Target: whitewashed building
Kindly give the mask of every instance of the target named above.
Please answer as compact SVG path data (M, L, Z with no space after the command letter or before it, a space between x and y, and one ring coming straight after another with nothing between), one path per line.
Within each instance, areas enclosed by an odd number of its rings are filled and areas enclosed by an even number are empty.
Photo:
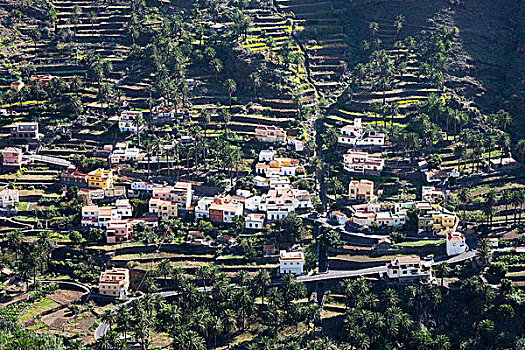
M249 230L258 231L263 230L264 228L265 215L263 214L255 213L251 213L246 216L245 221L245 229Z
M448 256L458 255L464 253L467 248L466 239L463 233L459 232L448 232L446 240L446 251Z
M280 268L280 274L283 275L288 274L292 274L297 276L303 274L305 259L304 253L300 251L298 252L288 252L281 249L279 258Z
M433 259L423 260L418 256L402 256L396 258L387 264L387 275L390 280L407 281L419 280L430 281L434 279L432 268L433 263Z

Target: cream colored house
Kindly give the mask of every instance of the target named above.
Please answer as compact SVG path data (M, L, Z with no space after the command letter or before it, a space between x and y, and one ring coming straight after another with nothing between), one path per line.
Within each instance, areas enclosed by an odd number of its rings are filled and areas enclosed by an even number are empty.
M125 297L129 288L129 270L124 268L112 268L101 273L99 281L99 294L104 295L120 298Z

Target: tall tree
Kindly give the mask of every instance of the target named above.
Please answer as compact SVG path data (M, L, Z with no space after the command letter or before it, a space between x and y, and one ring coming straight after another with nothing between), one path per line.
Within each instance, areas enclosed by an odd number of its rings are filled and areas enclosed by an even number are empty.
M232 79L227 79L224 83L223 85L226 92L228 93L229 97L229 105L230 111L231 113L232 105L232 95L236 90L237 89L236 82Z

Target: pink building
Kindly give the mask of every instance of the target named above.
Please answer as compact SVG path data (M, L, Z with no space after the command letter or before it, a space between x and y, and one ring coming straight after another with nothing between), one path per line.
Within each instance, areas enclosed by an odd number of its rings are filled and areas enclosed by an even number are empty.
M3 161L3 166L7 166L18 167L22 166L24 163L22 157L22 151L20 148L14 147L7 147L2 150Z
M108 223L106 234L107 243L109 244L113 243L124 242L132 240L133 228L133 224L125 220L121 221L115 221Z

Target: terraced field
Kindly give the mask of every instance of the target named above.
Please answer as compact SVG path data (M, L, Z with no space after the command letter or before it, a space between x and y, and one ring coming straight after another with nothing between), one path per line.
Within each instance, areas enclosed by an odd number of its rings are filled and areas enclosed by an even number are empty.
M346 69L345 58L345 53L347 46L342 26L335 15L331 1L308 0L304 1L294 0L276 0L277 5L280 11L293 15L293 32L306 54L306 62L309 72L309 77L316 88L322 95L327 97L334 93L341 87L340 78Z

